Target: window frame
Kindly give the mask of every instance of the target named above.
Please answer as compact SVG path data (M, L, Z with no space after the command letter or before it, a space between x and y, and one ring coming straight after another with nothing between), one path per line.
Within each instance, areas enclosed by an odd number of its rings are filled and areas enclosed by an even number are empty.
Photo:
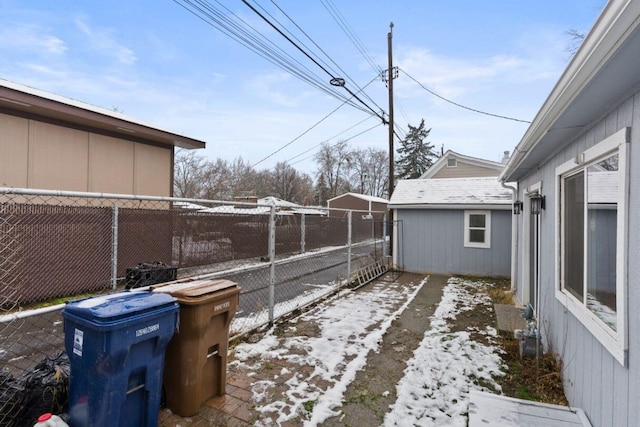
M491 247L491 210L464 210L464 247L477 248L481 248L486 249ZM470 242L470 230L473 228L470 225L470 215L485 215L485 226L483 229L485 232L485 237L484 242ZM478 227L473 227L475 229L481 229Z
M457 166L457 159L455 158L448 158L447 161L447 168L456 168ZM450 163L453 161L453 164Z
M555 298L572 313L621 365L626 366L628 346L627 299L627 264L629 181L628 149L629 143L629 128L623 128L570 160L557 167L555 172L556 190L556 221L555 240L556 244L555 279ZM561 192L564 187L564 179L583 171L586 177L588 167L607 157L615 154L619 154L618 163L619 179L617 201L616 242L616 328L615 331L587 307L586 301L581 301L568 290L564 288L563 277L565 254L563 214L564 215L564 196ZM583 290L586 300L588 262L586 256L586 249L584 249L585 257L583 272ZM586 218L589 211L585 205L585 219L583 236L584 248L588 247L586 236L588 225Z

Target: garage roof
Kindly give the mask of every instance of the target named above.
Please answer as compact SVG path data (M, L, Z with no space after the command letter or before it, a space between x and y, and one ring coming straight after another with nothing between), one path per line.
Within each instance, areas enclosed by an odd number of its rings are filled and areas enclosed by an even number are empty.
M131 140L152 143L163 146L175 146L188 149L205 148L205 142L162 129L127 116L121 113L95 106L69 98L53 94L6 80L0 78L0 113L4 113L49 122L63 126L72 127Z

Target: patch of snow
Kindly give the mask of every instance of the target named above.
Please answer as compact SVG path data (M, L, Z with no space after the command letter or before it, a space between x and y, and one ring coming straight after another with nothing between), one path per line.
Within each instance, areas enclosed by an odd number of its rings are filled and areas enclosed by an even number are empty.
M272 328L258 342L239 344L235 349L235 358L230 364L245 369L248 376L257 379L252 384L253 398L257 408L264 416L253 425L260 427L280 425L288 421L304 419L304 426L317 426L329 418L340 415L346 387L355 379L356 373L364 368L370 351L379 351L383 336L391 324L408 306L426 281L402 287L395 283L377 283L370 292L356 292L345 290L292 321L311 322L318 327L312 336L296 335L285 338L276 335L276 328ZM430 321L430 329L426 331L422 341L407 364L404 376L396 386L397 399L384 418L384 426L467 426L470 389L501 391L494 378L504 375L500 347L494 342L498 332L493 328L481 329L475 326L463 331L451 331L451 323L460 313L482 307L492 310L491 300L484 291L488 285L484 282L451 278L445 288L440 302ZM283 368L271 379L258 379L258 372L274 360L286 361L288 368ZM279 390L285 389L281 394L275 394L277 379ZM478 342L471 337L482 337Z
M391 411L385 415L384 426L466 426L468 422L469 389L488 390L479 384L486 384L499 391L500 387L493 378L504 375L502 371L503 364L500 355L501 349L490 338L487 344L476 342L470 338L470 332L474 332L477 328L465 331L451 332L448 320L454 320L459 313L483 305L490 309L491 300L485 293L476 291L487 285L482 282L477 282L451 278L446 286L440 303L431 319L431 329L426 332L423 340L407 365L404 376L397 385L397 400L391 407ZM496 336L497 332L493 327L482 331L489 338Z
M270 425L270 415L275 416L277 425L295 417L308 415L305 425L314 426L340 413L339 409L347 386L354 380L356 373L364 367L369 350L378 351L384 334L391 324L406 308L426 281L402 287L387 284L375 284L371 292L360 292L346 291L339 297L332 299L330 304L324 304L299 317L300 321L310 321L319 327L318 336L311 337L303 336L292 337L282 341L274 336L272 328L257 344L241 344L236 347L235 361L231 362L250 370L259 371L262 362L276 359L285 360L294 366L306 367L285 382L288 389L283 396L269 396L269 389L274 384L267 381L258 381L252 384L253 397L257 404L257 409L265 415L265 420L257 422L257 426ZM309 415L304 407L307 402L313 402L313 410Z

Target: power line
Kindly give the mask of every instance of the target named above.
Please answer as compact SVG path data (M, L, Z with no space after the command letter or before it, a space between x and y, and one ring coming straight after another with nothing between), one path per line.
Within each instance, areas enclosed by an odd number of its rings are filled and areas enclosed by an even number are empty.
M525 123L532 123L529 121L523 120L506 116L490 113L472 108L465 106L450 100L444 97L429 89L417 80L411 76L404 70L400 69L404 74L419 85L425 90L431 94L451 104L467 110L475 112L481 114L503 119Z
M342 140L343 142L347 142L372 130L376 128L377 127L383 125L380 123L378 123L373 126L352 136L349 138ZM297 161L298 162L291 163L291 165L293 165L301 162L308 159L312 158L317 153L315 153L311 155ZM318 148L316 147L322 144L320 144L319 144L312 148ZM325 142L327 141L322 141Z
M344 80L335 76L307 52L303 49L294 41L255 8L249 4L247 0L242 0L242 2L282 36L298 50L315 64L322 70L331 77L331 84L338 87L343 87L349 94L373 113L380 118L383 123L386 122L384 118L361 99L345 85Z
M252 165L251 167L254 167L281 151L285 148L289 146L296 141L309 132L321 123L327 119L347 103L347 101L344 101L337 107L309 128L293 139L267 156ZM363 89L365 88L375 80L377 79L377 76L365 85Z
M332 97L342 100L347 100L350 105L362 111L367 111L364 107L352 101L345 95L340 93L326 84L326 79L321 78L268 39L254 28L236 15L218 1L220 8L204 0L182 0L183 5L179 0L173 1L203 21L273 64Z
M286 161L289 162L313 150L322 144L336 138L341 135L358 126L368 120L372 118L372 116L369 116L355 124L333 136L324 140L291 158Z
M380 110L383 110L377 103L360 88L353 78L351 78L347 72L342 69L331 57L331 56L327 54L325 50L320 47L311 37L308 33L301 28L275 1L276 0L271 0L271 2L294 26L312 42L317 49L328 58L328 60L332 62L342 74L346 76L355 86L358 90L360 92ZM375 73L379 73L382 71L374 69ZM304 46L304 42L300 44Z

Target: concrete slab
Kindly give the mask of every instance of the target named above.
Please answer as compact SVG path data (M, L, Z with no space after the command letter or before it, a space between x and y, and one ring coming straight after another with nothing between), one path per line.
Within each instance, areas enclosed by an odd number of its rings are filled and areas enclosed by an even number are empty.
M494 308L496 315L498 326L498 331L512 334L515 329L527 329L528 327L527 323L522 316L522 314L524 307L505 304L494 304Z
M488 426L517 427L591 427L591 423L582 409L542 403L512 398L479 391L471 390L469 396L469 427L484 427Z

